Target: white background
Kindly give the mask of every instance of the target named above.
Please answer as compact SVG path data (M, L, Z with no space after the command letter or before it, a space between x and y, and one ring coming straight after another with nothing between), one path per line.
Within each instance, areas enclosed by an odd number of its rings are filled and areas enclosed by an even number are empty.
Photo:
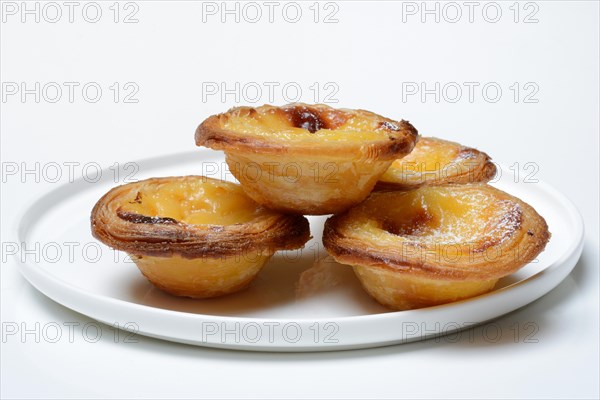
M233 88L255 82L264 89L258 104L270 102L267 82L275 82L274 103L281 104L295 95L292 89L285 95L281 89L287 83L302 89L302 102L339 101L332 106L367 109L390 117L409 119L422 134L442 137L480 148L504 165L520 164L522 182L525 163L535 163L535 177L556 186L577 204L587 226L583 256L571 275L554 291L532 304L497 321L504 335L496 344L481 338L481 330L474 331L475 339L455 343L442 339L378 349L316 354L264 354L206 349L139 337L139 343L114 343L111 330L96 344L80 339L51 343L10 336L2 344L2 397L385 397L476 397L595 398L599 397L598 298L599 7L597 2L499 2L491 6L479 2L469 22L469 8L458 1L462 16L455 24L456 8L439 3L439 23L433 14L421 15L421 2L338 2L333 5L319 4L318 23L310 3L301 3L301 21L292 24L294 9L282 16L283 3L276 7L270 24L267 6L259 2L263 18L252 24L256 9L240 8L240 22L232 15L204 15L202 3L139 1L131 5L120 4L116 24L113 2L98 2L103 16L94 24L95 10L79 2L69 23L69 9L59 1L62 18L53 24L57 11L39 2L40 20L21 11L22 3L3 2L1 37L1 80L4 86L1 107L1 152L3 171L15 165L33 168L35 163L96 162L102 166L193 149L194 128L208 115L254 100L257 92L240 93L239 103L231 93L225 99L202 91L213 82ZM36 291L20 275L13 257L3 259L1 274L2 323L87 322L91 320L57 304ZM60 183L19 174L2 177L2 244L15 240L16 218L28 203L67 180L67 168ZM455 82L464 89L458 101L451 85L436 103L434 96L408 95L405 90L412 82L432 88ZM53 82L63 85L62 97L54 104L55 93L50 86L37 103L33 95L9 94L24 81L28 88ZM102 97L94 104L82 96L81 87L91 81L102 87ZM527 322L538 326L537 343L524 342L522 328ZM485 97L481 89L488 83L503 90L497 103L492 88ZM137 84L136 103L125 103L122 96ZM78 82L71 103L64 82ZM324 23L323 18L334 10L337 23ZM122 19L133 11L138 23L124 23ZM119 83L121 97L115 104L113 82ZM464 81L476 84L472 100ZM222 7L220 2L203 6L207 11ZM502 11L499 21L492 23L497 7ZM318 96L310 88L316 81L321 90ZM516 81L521 92L518 100L514 99ZM327 100L323 97L333 89L338 91ZM522 331L515 340L514 327ZM26 3L33 10L36 2ZM528 100L523 97L537 90Z

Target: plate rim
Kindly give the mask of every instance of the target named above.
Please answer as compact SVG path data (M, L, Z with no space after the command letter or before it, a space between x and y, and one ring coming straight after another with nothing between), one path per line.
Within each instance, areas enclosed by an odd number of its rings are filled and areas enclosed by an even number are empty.
M126 311L139 312L161 316L173 316L191 321L211 320L218 323L237 322L266 322L277 321L284 324L290 322L303 323L326 322L351 323L364 321L373 322L404 317L416 314L442 312L460 308L466 304L475 305L480 302L491 301L496 297L503 296L508 292L518 290L522 291L538 282L543 275L563 273L538 295L515 308L492 317L496 318L526 305L548 293L567 277L579 259L584 246L585 230L583 218L575 205L567 196L551 185L541 180L534 185L545 192L549 192L554 200L559 202L568 214L568 219L578 234L560 256L547 267L524 279L488 293L475 297L441 305L414 310L392 311L373 314L333 317L297 318L274 318L201 314L160 308L136 303L102 294L88 292L76 285L54 275L46 269L38 267L35 263L23 261L17 255L13 255L19 270L29 283L46 296L64 306L98 321L104 322L92 313L64 300L69 295L82 296L95 304L122 308ZM15 220L16 226L13 230L20 243L27 243L27 237L35 223L34 215L39 215L41 211L51 209L55 203L48 207L48 199L58 196L68 198L74 193L82 192L77 188L84 184L88 190L92 185L84 181L82 176L71 182L66 182L41 194L28 204ZM203 153L214 154L203 150L181 152L153 157L149 157L136 161L139 165L152 163L150 170L158 168L164 163L168 165L182 163ZM242 345L238 344L194 342L203 346L244 349L254 349L250 343ZM38 285L40 279L55 289L62 288L66 293L62 297L41 288ZM344 349L343 345L326 346L315 343L308 351L335 349ZM161 338L166 340L187 343L180 338L162 336L140 331L143 335ZM366 343L362 346L351 345L352 348L363 347L386 346L386 343L374 344ZM296 347L289 343L290 347L284 346L284 351L307 351ZM102 175L108 174L109 168L103 168ZM499 163L501 171L507 171L506 167ZM268 350L260 345L255 350ZM271 346L273 350L278 351L278 346Z

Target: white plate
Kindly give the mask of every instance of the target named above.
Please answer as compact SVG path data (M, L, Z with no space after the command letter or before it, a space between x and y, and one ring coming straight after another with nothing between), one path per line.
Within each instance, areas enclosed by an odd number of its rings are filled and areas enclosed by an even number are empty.
M325 217L310 217L313 238L303 251L276 254L248 289L238 294L212 300L195 300L172 297L152 287L125 256L100 244L90 235L89 214L97 199L115 184L115 170L104 170L100 182L90 183L82 179L64 185L45 195L28 208L19 225L18 236L26 249L39 248L40 260L31 254L21 254L19 258L22 273L30 283L47 296L69 308L99 321L157 338L203 346L262 351L316 351L374 347L407 342L447 333L495 318L530 303L556 287L571 271L581 254L583 243L583 222L574 205L556 190L544 183L514 183L512 174L504 168L501 179L494 185L530 203L547 221L553 236L546 249L537 260L501 281L493 292L471 299L446 305L411 311L389 312L364 293L350 268L322 258L321 231ZM196 151L137 162L135 178L142 179L153 176L200 174L230 179L221 152ZM134 169L125 163L119 173L120 182Z

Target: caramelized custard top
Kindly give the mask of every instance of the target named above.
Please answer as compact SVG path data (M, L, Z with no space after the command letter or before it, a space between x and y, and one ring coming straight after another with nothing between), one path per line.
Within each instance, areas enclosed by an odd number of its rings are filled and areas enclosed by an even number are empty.
M399 123L370 112L359 110L336 109L323 105L308 105L300 103L296 103L281 107L267 106L267 105L255 108L241 107L220 115L220 122L224 129L246 135L262 137L267 136L273 139L282 139L297 142L318 139L324 141L357 142L387 139L390 134L400 130Z
M404 188L415 187L428 183L449 182L471 183L490 180L496 174L496 167L490 160L488 155L473 148L466 147L457 143L430 137L421 137L414 148L412 152L401 158L396 159L379 180L383 182L392 182Z
M482 190L476 184L463 187L450 186L446 187L424 187L406 192L396 192L378 193L372 196L354 211L357 216L354 226L369 235L382 236L388 235L399 236L409 242L418 242L432 245L439 244L466 244L472 246L473 252L482 251L505 240L521 227L521 218L522 212L518 203L510 200L497 198L494 192Z
M246 196L239 185L232 183L193 177L174 180L166 182L142 185L136 190L129 193L121 199L122 205L118 208L117 215L122 219L135 223L170 224L181 223L199 225L230 225L248 222L259 216L272 214L270 210L265 209Z

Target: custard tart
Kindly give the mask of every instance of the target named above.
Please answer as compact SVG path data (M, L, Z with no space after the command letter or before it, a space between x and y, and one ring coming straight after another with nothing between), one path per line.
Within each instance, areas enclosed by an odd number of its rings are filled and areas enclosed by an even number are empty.
M464 146L458 143L431 137L421 137L412 152L405 157L394 161L388 169L381 177L375 188L379 190L391 189L393 190L400 189L404 190L417 188L421 186L454 183L468 183L487 182L496 175L496 167L487 154L476 149Z
M91 215L91 227L94 237L113 248L127 252L147 279L158 288L173 295L200 298L214 297L235 292L242 289L248 285L275 251L282 249L296 249L302 247L310 237L308 221L304 216L283 214L264 208L246 196L238 184L198 176L153 178L113 188L96 203Z
M309 105L296 103L280 107L266 105L259 107L239 107L208 118L196 130L195 139L197 145L224 151L229 169L240 182L246 193L257 202L273 209L288 212L317 215L341 212L365 199L371 191L379 178L388 168L394 160L411 152L418 138L417 130L407 121L395 121L364 110L335 109L325 105Z
M331 217L326 221L323 239L324 246L336 261L352 266L356 275L367 292L380 303L392 309L403 310L437 305L471 297L491 291L499 279L516 271L533 260L543 251L550 236L546 222L532 207L519 199L484 183L462 185L426 186L408 191L375 192L364 202L342 214Z

